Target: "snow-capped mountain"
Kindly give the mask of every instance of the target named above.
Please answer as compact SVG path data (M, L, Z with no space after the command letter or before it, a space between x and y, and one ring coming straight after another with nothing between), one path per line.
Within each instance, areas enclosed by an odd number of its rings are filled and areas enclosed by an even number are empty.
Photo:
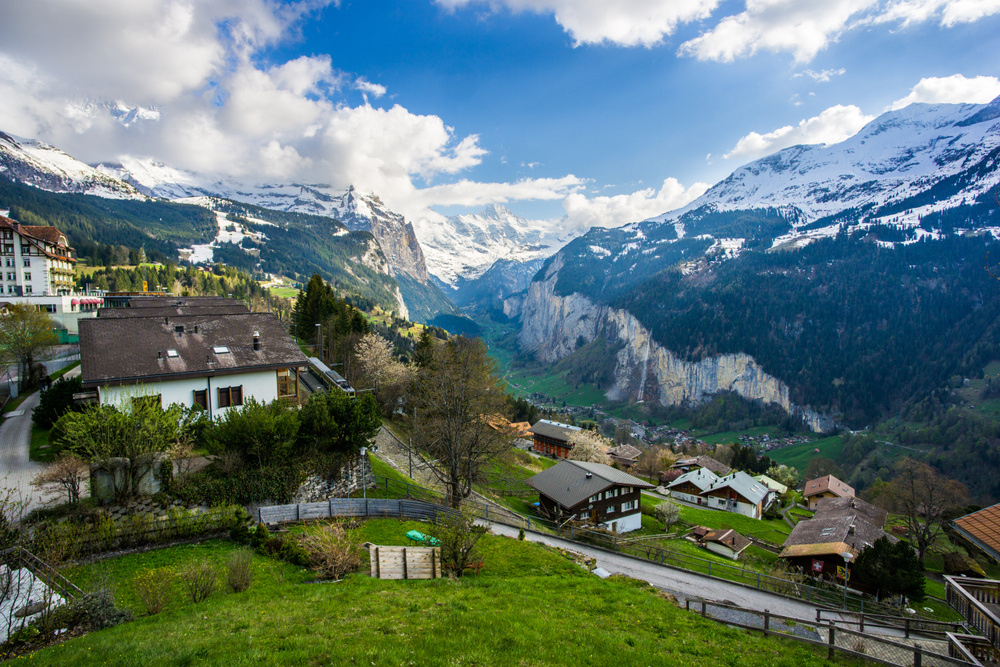
M425 252L429 271L445 284L457 288L460 284L475 280L484 274L499 260L521 263L529 262L552 255L579 234L550 229L551 225L542 221L532 221L516 215L502 205L489 205L481 213L451 216L443 222L421 221L417 227L417 233Z
M914 104L879 116L854 136L836 145L798 145L742 166L689 205L657 217L650 221L680 223L678 234L697 232L683 224L684 216L698 210L715 212L770 208L789 210L793 229L816 226L817 221L841 214L848 210L863 217L867 212L869 223L890 221L901 226L915 226L925 215L954 207L978 196L996 185L997 156L1000 140L1000 97L987 104ZM796 237L794 232L784 242Z
M20 138L0 132L0 177L21 182L50 191L88 194L117 199L142 199L146 196L131 185L100 170L85 164L54 147L39 141Z

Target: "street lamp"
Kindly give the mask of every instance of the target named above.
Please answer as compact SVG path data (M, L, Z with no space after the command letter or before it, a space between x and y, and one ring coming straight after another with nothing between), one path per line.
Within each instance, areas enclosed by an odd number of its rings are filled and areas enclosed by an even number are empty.
M846 605L847 587L849 579L849 565L854 556L852 553L846 551L839 554L844 560L845 564L844 569L844 592L843 606L846 611Z
M316 323L317 333L317 337L318 357L322 362L322 344L321 323Z
M362 470L361 481L363 492L363 498L367 501L366 490L367 486L366 479L366 469L367 455L369 448L367 447L363 447L359 450L362 457ZM370 448L373 453L378 451L378 445L372 445ZM366 509L367 507L367 502L366 503Z

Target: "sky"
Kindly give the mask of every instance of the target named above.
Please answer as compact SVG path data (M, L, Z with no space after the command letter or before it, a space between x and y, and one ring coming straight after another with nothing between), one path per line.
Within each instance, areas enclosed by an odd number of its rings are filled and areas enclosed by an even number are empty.
M0 131L48 142L89 163L153 160L192 172L249 183L298 182L372 191L408 218L432 223L442 215L476 211L494 202L562 229L623 225L683 206L741 165L794 144L842 142L879 114L913 103L987 102L1000 94L1000 0L452 0L275 2L266 0L0 0Z

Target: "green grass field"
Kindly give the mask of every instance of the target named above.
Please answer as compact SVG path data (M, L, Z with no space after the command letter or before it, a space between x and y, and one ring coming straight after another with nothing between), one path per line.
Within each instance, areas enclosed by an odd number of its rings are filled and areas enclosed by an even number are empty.
M234 545L215 541L126 556L69 571L70 578L85 587L98 569L106 569L118 585L117 600L140 614L136 621L81 637L15 660L16 664L71 666L99 664L117 666L154 665L515 665L630 666L708 664L762 666L826 665L824 650L730 628L676 607L649 585L620 577L603 580L590 575L563 555L536 544L487 535L481 543L486 566L479 576L469 575L458 580L380 581L359 572L336 584L313 584L310 572L261 557L254 557L252 588L238 595L219 591L200 604L190 603L176 584L164 612L145 617L134 589L135 578L148 569L176 570L193 561L205 560L221 567ZM404 533L411 528L433 533L426 524L373 519L356 532L356 539L381 544L404 544Z
M772 450L765 453L773 460L795 468L803 473L813 457L820 456L836 461L840 460L844 444L841 436L833 436L822 439ZM820 453L814 453L817 448Z
M727 528L732 528L744 536L751 536L778 546L783 544L792 529L782 520L757 520L736 513L691 507L679 504L682 521L692 525L702 525L712 529Z

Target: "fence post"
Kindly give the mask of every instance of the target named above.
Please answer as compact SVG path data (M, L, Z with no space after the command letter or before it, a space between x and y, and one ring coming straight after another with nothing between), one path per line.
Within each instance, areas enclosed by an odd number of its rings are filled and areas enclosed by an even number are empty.
M703 617L707 616L706 609L706 603L703 599L703 601L701 601L701 607L702 615Z
M821 622L821 611L818 607L816 610L816 622L819 623Z
M828 659L833 661L835 650L835 622L831 620L828 623Z
M904 619L905 635L904 633L905 638L909 638L910 636L910 621L909 617Z
M690 611L690 599L685 599L685 605L686 611Z
M296 521L300 521L300 506L297 502L296 507Z
M328 515L331 519L333 515L332 510L332 499L328 499Z
M489 506L487 503L486 508L486 515L485 519L488 523L489 521Z
M768 609L764 609L764 630L765 632L769 631L770 614Z
M616 535L613 539L613 550L617 552L618 551L617 546L617 538Z
M711 576L711 562L709 562L708 565L708 576Z
M760 589L760 573L758 572L756 577L757 579L757 588Z
M860 615L859 632L864 632L864 616L863 611Z
M922 650L919 646L914 648L913 667L922 667Z

